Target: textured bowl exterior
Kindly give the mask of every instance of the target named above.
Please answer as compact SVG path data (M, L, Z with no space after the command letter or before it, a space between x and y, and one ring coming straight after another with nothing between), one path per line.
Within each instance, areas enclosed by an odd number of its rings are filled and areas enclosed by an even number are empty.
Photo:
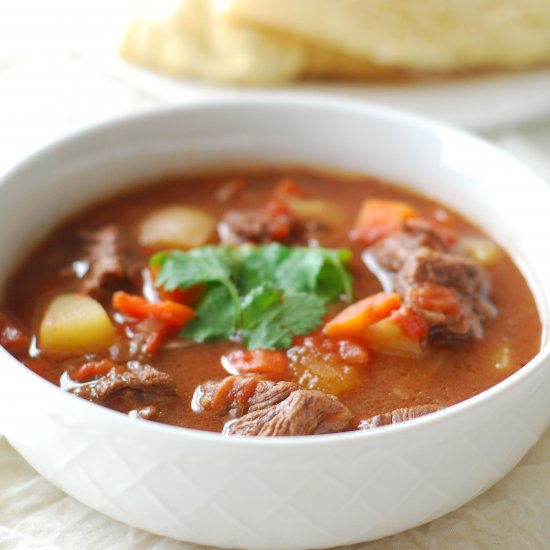
M252 101L199 104L126 118L76 134L37 153L5 176L0 184L0 282L25 250L55 224L56 220L95 199L155 176L232 166L305 165L372 174L403 183L468 215L506 247L523 269L537 299L545 327L543 350L531 363L499 385L471 399L430 416L366 433L351 433L301 438L241 439L137 421L69 395L37 377L0 348L0 427L11 443L39 473L66 492L95 509L131 525L182 540L227 547L286 549L343 545L396 533L440 516L464 504L504 476L536 441L550 421L550 362L546 338L550 284L550 256L543 238L550 233L550 190L538 178L507 155L470 136L432 122L377 107L327 100L262 97Z

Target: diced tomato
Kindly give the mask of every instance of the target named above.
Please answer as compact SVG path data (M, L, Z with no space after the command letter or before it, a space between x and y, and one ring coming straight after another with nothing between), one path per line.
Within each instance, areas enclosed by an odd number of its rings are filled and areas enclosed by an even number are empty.
M102 377L108 374L116 365L113 361L107 359L99 361L92 361L84 364L73 371L70 374L71 379L81 383L96 378Z
M423 282L415 284L409 291L408 294L409 299L417 308L436 312L440 312L446 315L456 315L461 311L462 305L458 291L454 288L430 282Z
M270 223L269 228L269 234L272 240L280 242L285 241L289 237L291 230L291 226L288 218L276 218Z
M248 407L250 398L254 395L259 379L257 376L248 376L243 380L241 379L238 383L234 383L229 393L229 395L239 408L243 409Z
M196 285L185 290L177 289L170 291L165 290L161 287L157 287L157 294L160 300L165 301L169 301L187 305L191 307L196 307L201 299L205 289L204 285Z
M286 202L277 198L269 200L264 207L264 212L269 216L274 218L280 216L290 217L292 215L292 211Z
M219 415L225 415L229 409L233 409L246 411L250 405L249 400L254 394L258 383L262 378L254 375L248 376L236 376L232 375L227 377L217 384L214 391L207 389L202 394L198 401L199 410L208 410Z
M279 197L298 196L302 195L302 191L297 184L294 179L287 177L280 179L275 189L274 194Z
M368 366L370 358L368 351L364 346L349 340L339 340L338 352L342 360L348 364L355 366Z
M289 203L289 198L299 195L300 191L295 182L288 178L283 178L278 184L271 199L265 205L263 209L269 218L268 232L271 240L282 242L286 241L290 235L293 224L294 213Z
M143 347L143 351L149 355L153 355L158 349L166 337L171 331L165 326L152 331L147 333Z
M208 401L208 408L218 412L223 409L226 403L229 398L230 393L234 386L235 380L234 376L229 376L222 380L218 386L215 392Z
M205 286L200 284L183 290L179 289L175 289L171 291L166 290L161 286L156 286L156 291L160 300L165 301L171 301L187 305L191 307L196 307L200 301L204 292ZM160 271L160 266L153 266L149 268L152 281L155 282Z
M27 349L30 343L29 339L22 330L6 317L0 314L0 345L6 348L11 353L15 353L23 351Z
M260 374L275 379L280 379L285 377L288 373L288 361L285 353L278 350L271 350L259 349L257 350L236 350L231 352L222 358L222 364L227 371L231 374L238 374L242 375L249 374Z
M363 299L353 304L345 309L325 325L324 329L324 333L331 336L345 338L357 339L361 340L367 327L372 324L390 315L392 311L398 309L401 305L401 297L396 293L380 292Z
M128 294L122 291L118 291L114 293L112 301L114 308L122 312L123 314L138 320L142 320L148 317L152 317L173 328L182 328L188 321L194 317L194 310L185 305L168 300L162 302L154 303L149 302L141 296Z
M429 325L426 319L409 307L402 307L391 314L390 319L398 325L408 337L417 340L423 340L428 337L429 329Z
M131 322L126 324L124 332L126 338L133 342L133 347L139 353L147 355L152 355L156 353L167 337L177 331L178 327L171 327L159 320L153 317L148 317L138 322Z
M413 207L406 203L398 201L375 199L370 199L363 202L355 226L355 236L368 246L372 244L379 239L387 236L401 229L405 221L417 217L418 213Z
M119 291L114 293L112 301L113 307L125 315L140 322L132 326L132 331L140 343L140 348L145 353L150 355L156 352L166 337L172 332L184 326L195 315L193 310L186 305L167 300L160 302L151 303L141 296L132 295Z

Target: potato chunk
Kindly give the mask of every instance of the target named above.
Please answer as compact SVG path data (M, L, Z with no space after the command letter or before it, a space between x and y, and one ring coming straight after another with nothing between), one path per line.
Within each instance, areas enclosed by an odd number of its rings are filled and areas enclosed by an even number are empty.
M424 354L420 341L407 335L400 326L395 323L391 318L387 318L369 326L365 331L364 338L369 347L381 353L401 357L420 358Z
M494 243L487 239L480 237L465 237L458 242L458 249L470 257L474 261L483 267L487 267L495 263L502 255L502 250Z
M77 294L63 294L56 297L50 304L47 309L39 329L39 344L42 350L46 352L66 355L97 352L107 350L116 340L115 328L101 304L89 296Z
M199 209L183 206L172 206L154 210L149 216L144 219L139 228L138 238L141 245L153 247L165 247L187 249L205 245L210 241L214 233L216 225L212 217Z
M314 338L306 338L304 344L292 347L287 353L289 360L289 366L292 373L292 380L307 389L318 390L337 396L357 387L361 384L361 366L357 365L357 361L344 360L339 353L329 351L322 348ZM368 355L364 356L363 361L368 362Z
M326 224L332 227L340 225L346 220L346 216L341 208L327 201L318 199L309 199L291 196L287 201L293 213L299 218L307 221L312 220Z

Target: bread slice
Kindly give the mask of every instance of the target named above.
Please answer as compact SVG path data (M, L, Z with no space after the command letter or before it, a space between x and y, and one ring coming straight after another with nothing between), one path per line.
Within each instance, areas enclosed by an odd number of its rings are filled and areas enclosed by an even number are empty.
M550 62L550 0L214 0L216 9L233 21L280 32L299 39L355 58L366 59L370 65L437 71L484 68L516 68Z
M363 78L366 72L380 78L392 76L393 72L352 56L332 51L328 48L313 46L295 38L283 36L279 33L248 27L232 22L214 9L210 0L178 0L169 4L152 1L143 5L130 24L120 47L120 55L127 60L173 75L193 77L225 83L244 85L263 85L278 84L302 78Z
M212 13L210 0L182 0L173 3L161 12L154 1L144 5L130 24L120 48L120 54L126 59L177 76L188 76L226 82L254 84L290 80L299 72L303 62L301 49L295 47L292 40L281 42L264 39L262 35L228 22Z

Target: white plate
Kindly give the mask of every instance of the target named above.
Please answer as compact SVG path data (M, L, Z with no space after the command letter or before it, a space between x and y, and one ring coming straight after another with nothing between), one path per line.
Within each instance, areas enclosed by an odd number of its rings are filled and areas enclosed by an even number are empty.
M343 96L375 102L437 118L474 130L488 130L534 120L550 113L550 68L526 72L470 78L463 78L445 82L405 85L328 85L301 84L276 89L283 92L314 93L335 96ZM127 84L147 92L168 103L178 103L191 100L201 100L212 97L246 95L252 92L246 89L208 84L195 81L170 77L129 64L117 58L116 53L87 48L79 48L78 53L98 68Z
M378 85L356 84L336 85L304 84L275 88L281 92L316 93L324 95L349 97L407 110L440 119L474 130L489 130L531 121L550 114L550 68L511 74L456 79L445 82L433 82L411 85ZM126 63L116 55L117 46L135 9L136 0L117 0L117 2L74 3L73 14L75 34L73 43L78 54L99 69L136 89L145 91L164 103L179 103L192 100L249 95L251 90L233 87L215 85L192 80L173 78ZM96 31L101 27L101 37Z

